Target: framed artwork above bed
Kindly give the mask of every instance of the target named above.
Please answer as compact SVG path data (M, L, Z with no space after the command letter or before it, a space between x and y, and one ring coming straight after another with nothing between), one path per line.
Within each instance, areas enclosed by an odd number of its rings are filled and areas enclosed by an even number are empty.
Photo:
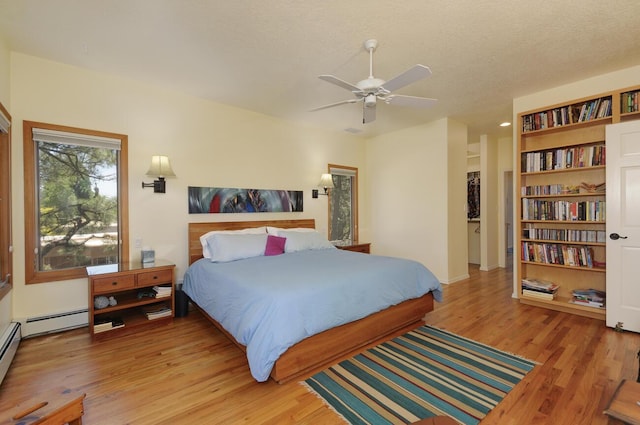
M188 186L188 192L189 214L221 213L273 212L303 212L303 191L252 189L206 187L196 187Z

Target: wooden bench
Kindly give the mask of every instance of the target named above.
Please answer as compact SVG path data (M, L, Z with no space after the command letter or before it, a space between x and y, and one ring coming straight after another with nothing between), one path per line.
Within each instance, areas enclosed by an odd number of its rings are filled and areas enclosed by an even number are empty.
M616 390L604 412L607 415L620 420L628 424L636 425L640 424L640 383L623 379Z
M72 391L67 389L59 388L38 396L33 397L17 405L8 412L10 418L4 419L0 425L82 425L82 417L84 412L83 401L87 394Z

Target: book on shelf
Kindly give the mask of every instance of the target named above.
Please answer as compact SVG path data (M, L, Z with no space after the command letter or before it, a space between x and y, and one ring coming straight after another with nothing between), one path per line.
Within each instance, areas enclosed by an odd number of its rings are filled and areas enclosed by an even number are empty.
M606 220L606 200L579 201L535 199L524 197L522 199L522 220L547 220L560 221L583 222L593 221L602 222Z
M138 291L137 295L138 299L147 298L162 298L171 296L172 290L171 286L153 286L155 287L142 289Z
M124 322L120 317L111 318L107 317L108 318L100 318L95 320L94 325L94 333L99 333L119 328L126 326Z
M548 300L552 300L556 298L556 292L558 291L551 292L547 292L528 289L523 288L522 291L522 295L526 296L527 297Z
M154 296L157 298L167 297L171 296L172 290L171 286L155 286L152 288L156 295Z
M594 268L593 258L594 254L592 248L587 246L574 246L557 243L543 243L522 241L521 246L522 261L525 261L546 264L551 264L575 267Z
M529 225L522 229L522 238L534 240L554 242L576 242L599 243L606 243L606 232L603 230L592 230L578 229L560 228L562 229L552 228L534 227L533 225Z
M640 91L634 91L632 92L626 92L622 94L621 99L621 113L626 113L637 112L640 110L639 105L639 97Z
M584 168L602 166L606 165L606 147L603 143L598 145L581 146L538 151L524 152L521 155L521 172L537 172L559 170L575 168Z
M143 311L146 317L150 320L171 316L172 312L171 308L165 305L153 305L149 306L143 307Z

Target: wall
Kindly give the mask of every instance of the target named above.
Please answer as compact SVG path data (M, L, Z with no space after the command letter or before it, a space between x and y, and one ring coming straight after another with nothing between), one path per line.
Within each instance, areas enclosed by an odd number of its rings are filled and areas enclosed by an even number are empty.
M573 100L640 84L640 66L635 66L571 83L525 96L514 98L513 105L513 122L517 124L517 114L559 103L568 102ZM517 170L517 163L520 159L516 148L517 144L518 125L514 125L513 141L514 139L513 170ZM513 296L517 297L517 289L518 263L514 260L514 269ZM514 200L518 199L520 188L515 187L515 175L514 177ZM514 201L514 216L516 205Z
M367 209L370 215L371 228L376 229L371 241L374 254L400 256L416 260L429 267L440 281L448 283L458 276L467 274L467 254L460 252L460 247L466 247L466 215L464 207L466 203L466 126L452 123L447 119L442 119L423 125L406 129L369 139L367 143L367 170L371 170L366 191L372 195ZM452 182L451 189L445 177L449 175L449 163L453 163L460 175L460 183ZM450 197L456 203L460 213L449 216ZM450 261L455 265L464 262L464 270L450 269ZM450 150L448 140L450 133L454 133L453 142L456 146ZM450 247L456 248L456 260L451 258ZM449 190L461 191L450 196ZM454 152L460 158L449 158ZM456 231L449 226L458 226Z
M447 222L448 274L446 283L451 283L468 278L468 250L467 229L465 225L467 221L467 157L468 133L466 125L451 119L447 119L447 132L446 136L447 152L447 177L446 181L447 189ZM439 161L436 157L430 161Z
M130 248L134 262L139 259L139 250L133 246L136 238L155 249L157 258L165 258L177 263L177 278L181 279L187 266L187 222L192 221L221 221L255 219L255 214L189 215L187 211L187 186L217 186L304 190L304 213L261 213L260 219L315 218L319 231L327 232L327 199L311 199L311 192L329 163L358 167L361 179L366 182L365 141L348 133L332 133L196 98L140 82L78 68L13 52L11 56L11 111L14 122L12 164L23 164L22 121L29 120L127 134L129 138L129 164ZM14 255L15 279L13 317L19 319L87 308L87 279L24 285L24 251L18 248ZM167 194L156 194L150 189L141 189L140 182L153 180L144 175L153 154L169 155L176 177L167 181ZM19 165L13 169L13 192L14 246L24 247L23 168ZM362 228L370 229L365 217L361 217ZM359 202L367 203L363 191Z
M497 193L500 194L498 209L498 255L499 267L508 267L507 262L513 260L507 258L507 248L513 248L513 225L514 221L513 216L513 165L512 161L513 155L513 141L512 137L498 138L497 181L498 184Z
M498 190L498 140L483 134L480 138L481 185L481 228L480 241L481 251L480 270L484 271L488 271L498 267L498 233L499 229L498 220L498 210L501 194Z

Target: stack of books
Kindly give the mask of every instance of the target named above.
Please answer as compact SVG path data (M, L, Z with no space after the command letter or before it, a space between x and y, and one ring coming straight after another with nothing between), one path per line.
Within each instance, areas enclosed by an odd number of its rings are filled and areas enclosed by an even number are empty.
M542 299L547 300L551 300L555 299L559 286L552 282L539 279L535 278L524 278L522 281L522 295L528 297Z
M171 296L172 291L172 287L170 286L154 286L152 290L156 293L155 298L160 298L167 297Z
M604 291L593 289L577 289L572 291L572 299L569 301L574 304L587 306L599 308L605 308L606 294Z
M94 333L99 333L123 327L125 326L124 322L121 318L118 317L114 318L104 318L96 319L94 326Z
M148 320L152 320L170 316L172 315L172 309L165 305L162 304L158 305L154 305L143 307L143 311Z

